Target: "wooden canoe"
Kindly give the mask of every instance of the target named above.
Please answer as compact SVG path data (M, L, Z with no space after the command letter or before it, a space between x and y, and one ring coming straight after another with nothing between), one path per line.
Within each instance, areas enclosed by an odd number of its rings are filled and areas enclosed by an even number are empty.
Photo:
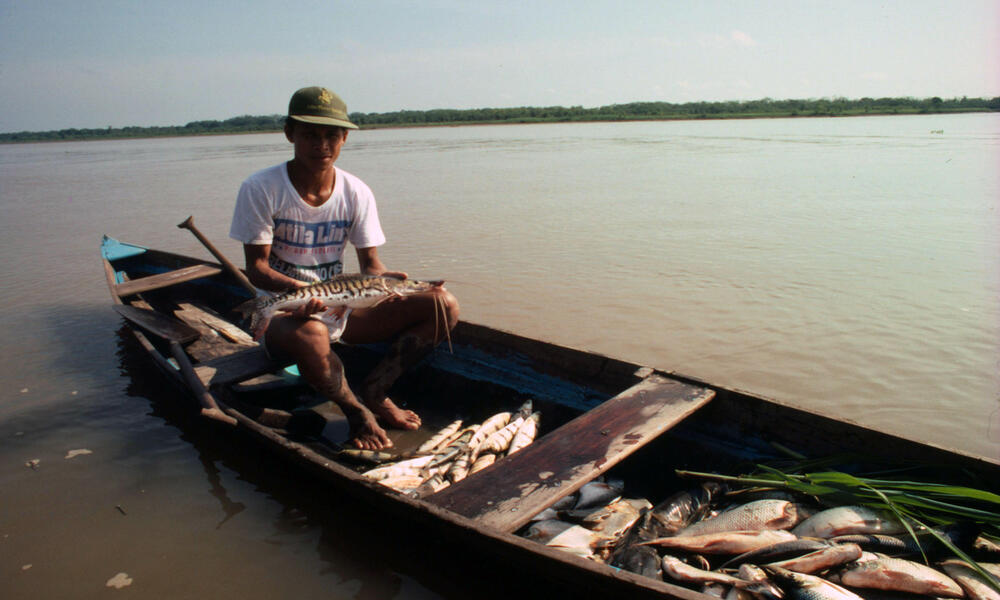
M709 597L684 587L645 577L556 550L516 535L532 516L608 471L654 503L688 484L677 479L675 469L729 472L738 464L780 456L779 447L814 457L877 448L880 460L917 461L942 466L945 472L973 473L994 487L1000 484L1000 462L894 436L845 421L648 366L565 347L462 321L452 333L451 349L443 346L394 385L392 397L419 412L426 426L417 432L392 432L396 452L410 452L442 426L459 416L472 423L531 398L543 415L540 437L525 449L435 494L420 496L399 493L362 476L357 465L341 461L336 446L321 436L347 432L341 416L283 365L273 363L242 328L232 308L249 298L249 292L219 264L121 242L105 236L100 251L112 300L137 340L167 377L188 393L177 396L188 404L194 398L204 415L246 433L248 437L300 466L304 473L385 512L429 528L467 551L479 552L568 588L618 596L704 600ZM350 380L362 375L377 361L382 348L337 346Z

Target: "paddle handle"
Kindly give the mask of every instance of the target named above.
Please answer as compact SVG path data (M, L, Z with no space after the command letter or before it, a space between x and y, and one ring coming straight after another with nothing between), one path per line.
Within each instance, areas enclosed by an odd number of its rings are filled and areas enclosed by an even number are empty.
M175 341L170 341L170 350L176 361L183 377L189 388L198 400L202 407L201 414L206 417L234 426L238 423L236 419L223 411L212 395L205 387L195 372L186 354L180 345Z
M194 224L193 216L189 216L186 220L178 225L178 227L190 230L195 236L209 251L231 275L235 277L239 283L255 297L258 295L259 291L249 280L243 272L241 271L220 252L197 228Z

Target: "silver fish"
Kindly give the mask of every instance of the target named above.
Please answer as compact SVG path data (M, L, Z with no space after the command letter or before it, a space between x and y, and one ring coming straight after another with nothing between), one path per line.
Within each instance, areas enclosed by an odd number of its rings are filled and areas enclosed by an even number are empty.
M331 313L341 309L367 308L375 305L391 297L408 295L428 291L443 285L444 281L423 281L380 276L352 274L343 274L326 281L303 287L297 288L275 296L255 298L236 307L244 316L251 316L250 330L258 339L275 313L284 310L293 310L306 304L314 298L318 298Z
M726 598L730 588L724 584L713 582L706 582L701 589L701 593L707 596L717 598L721 600Z
M738 577L749 583L743 587L743 591L751 593L754 598L759 598L762 600L782 600L783 593L776 586L772 584L767 574L759 567L749 564L742 564L738 570ZM740 600L746 600L742 596Z
M662 560L662 570L665 575L676 581L691 583L716 583L731 586L742 585L746 583L739 578L716 571L709 571L696 568L673 556L665 555Z
M651 508L651 504L645 499L621 499L584 517L581 524L589 529L606 537L619 540L640 517L643 511Z
M728 510L715 517L696 522L676 533L680 536L697 535L730 531L746 531L768 529L789 529L802 519L800 505L783 500L757 500Z
M631 545L619 552L612 566L645 576L654 578L658 580L662 578L662 562L656 550L648 546Z
M810 539L797 539L787 542L783 542L749 552L744 553L734 557L721 564L719 568L723 568L750 563L757 564L765 564L796 557L830 547L830 543L824 540Z
M788 600L863 600L862 597L840 586L825 579L816 576L792 572L778 567L766 567L761 567L768 575L771 581L784 592L784 597Z
M856 544L842 544L825 548L797 557L771 563L767 566L778 567L799 573L812 574L859 559L862 555L862 549Z
M639 544L657 546L707 554L738 554L765 547L781 542L795 540L795 535L783 530L759 530L757 531L733 531L692 536L677 536L658 538L642 542Z
M532 523L524 537L561 550L567 551L577 555L589 558L595 558L594 551L603 548L609 543L607 539L581 526L561 521L546 520Z
M798 524L792 531L799 537L808 537L829 538L842 535L853 534L871 534L878 533L891 535L905 532L903 525L896 520L891 518L876 510L861 506L842 506L819 512Z
M949 576L957 582L971 600L1000 600L1000 591L996 588L1000 588L1000 576L992 575L992 584L981 574L964 562L956 559L942 561L941 566ZM986 565L981 565L988 573L992 573Z
M923 555L929 558L938 557L953 556L952 552L936 537L935 533L947 539L955 546L962 548L971 547L977 533L977 528L968 524L957 524L934 529L934 533L926 530L917 530L916 537L906 534L895 536L880 534L852 534L837 536L828 539L833 543L857 543L863 550L897 557L911 555Z
M708 482L699 487L674 494L653 508L647 529L649 534L645 537L665 537L676 533L693 522L703 517L708 511L712 500L725 491L724 485L714 482Z
M583 485L575 495L576 501L571 510L565 510L566 514L574 518L582 518L594 510L618 500L621 496L622 488L602 481L592 481Z
M827 576L830 581L857 588L870 588L884 590L905 592L942 597L959 598L963 597L963 590L956 582L943 573L920 563L876 554L876 559L856 561Z

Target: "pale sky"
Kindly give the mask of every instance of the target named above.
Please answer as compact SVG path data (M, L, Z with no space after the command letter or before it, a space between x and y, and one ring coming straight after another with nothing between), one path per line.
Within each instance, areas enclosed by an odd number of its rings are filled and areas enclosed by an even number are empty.
M807 0L617 0L533 1L453 0L277 1L0 0L0 132L122 126L180 125L197 120L284 113L291 93L300 86L323 85L342 95L351 112L558 105L591 107L639 101L671 102L836 97L1000 97L1000 0L811 1Z

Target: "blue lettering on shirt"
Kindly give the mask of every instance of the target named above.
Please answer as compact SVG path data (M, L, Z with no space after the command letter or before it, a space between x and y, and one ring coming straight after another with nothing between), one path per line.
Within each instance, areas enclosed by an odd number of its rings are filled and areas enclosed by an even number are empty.
M317 247L340 246L344 244L348 229L352 226L352 222L343 220L326 222L311 222L307 223L286 219L275 219L275 225L273 233L274 238L283 242L289 246L304 247Z

